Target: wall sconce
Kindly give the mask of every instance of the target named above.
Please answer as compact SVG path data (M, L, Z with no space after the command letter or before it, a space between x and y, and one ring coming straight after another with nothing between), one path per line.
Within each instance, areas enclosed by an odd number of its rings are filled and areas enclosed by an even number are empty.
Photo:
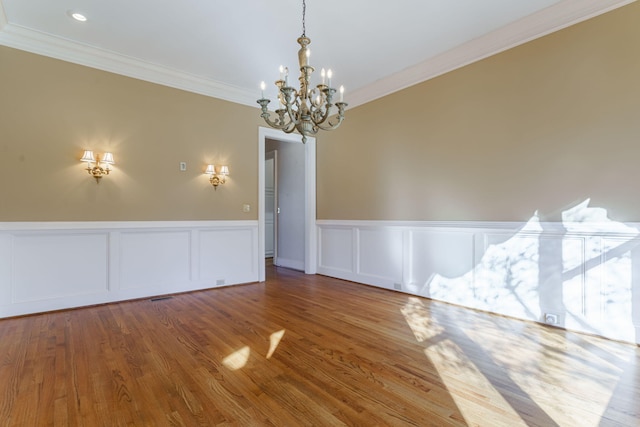
M209 181L213 185L215 190L217 190L217 186L226 182L226 178L229 174L228 166L224 165L220 167L218 172L216 174L216 169L215 165L208 165L204 173L210 176Z
M107 152L103 154L102 159L101 159L99 154L94 157L93 151L89 150L85 150L83 156L80 161L87 163L87 167L85 170L96 179L96 182L99 183L102 176L109 174L111 170L110 165L114 164L113 154Z

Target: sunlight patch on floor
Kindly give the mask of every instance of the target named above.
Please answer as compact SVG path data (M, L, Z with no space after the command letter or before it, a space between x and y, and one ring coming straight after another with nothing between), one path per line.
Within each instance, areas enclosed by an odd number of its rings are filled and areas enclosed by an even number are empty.
M443 331L442 327L432 322L429 316L424 315L424 305L420 298L410 297L406 305L400 310L412 331L417 341L422 342L431 338L439 334Z
M223 365L232 370L236 370L240 369L244 367L248 361L251 352L249 347L245 346L226 357L222 361Z
M623 372L620 366L625 364L629 360L619 358L607 350L602 349L602 355L611 356L611 360L606 360L583 348L592 339L586 336L578 342L572 342L562 336L542 334L530 337L530 344L526 350L516 347L505 345L505 341L515 340L517 331L502 331L494 326L494 330L484 329L467 330L476 343L481 343L492 359L521 390L531 396L537 405L555 420L566 420L558 423L565 426L568 421L584 427L598 426ZM583 406L585 401L589 402L589 412L574 413L571 409ZM567 366L575 366L571 370ZM496 337L501 332L501 338ZM581 363L576 366L576 360Z
M456 390L449 394L468 425L484 425L518 427L527 425L499 392L478 368L464 353L456 344L449 340L443 340L425 349L424 352L430 362L437 371L441 379L449 390ZM487 419L487 414L501 414L497 419ZM477 395L477 388L482 390L482 396ZM494 407L489 411L487 407Z
M285 333L284 329L277 332L272 333L270 336L270 347L268 352L266 356L267 359L271 358L279 344Z
M445 330L428 313L422 300L414 297L410 297L401 312L418 342L430 343L431 339L435 343L425 348L424 353L437 371L444 384L450 390L466 390L465 384L484 389L484 396L478 397L470 388L468 395L463 392L457 392L450 395L468 425L487 425L486 423L497 426L502 425L504 420L486 420L486 406L490 405L500 408L497 412L511 411L509 425L514 427L527 425L523 422L519 424L513 424L519 421L519 416L509 405L500 394L457 345L448 339L440 341L436 338Z
M450 331L439 320L440 314L429 311L421 299L409 296L406 304L400 310L417 341L425 346L424 353L448 389L455 390L451 396L468 425L522 425L526 423L511 405L512 400L531 399L532 408L539 408L540 416L548 418L559 425L579 425L583 427L595 427L599 425L627 364L634 356L633 348L627 348L616 343L604 344L597 338L579 335L570 337L530 326L526 323L497 318L492 320L470 314L451 320L457 323ZM488 406L494 407L492 413L503 413L499 420L487 420L483 418ZM472 392L472 387L483 390L482 396ZM503 384L504 389L498 390L493 384ZM583 407L586 400L588 409L576 410ZM474 353L468 355L463 348Z

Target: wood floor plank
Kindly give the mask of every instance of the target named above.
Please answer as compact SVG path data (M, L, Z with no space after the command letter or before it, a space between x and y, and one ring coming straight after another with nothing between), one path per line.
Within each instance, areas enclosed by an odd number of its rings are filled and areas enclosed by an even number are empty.
M266 282L181 294L155 301L149 299L0 320L0 427L8 426L369 426L542 426L640 426L640 352L639 347L465 309L400 293L269 266Z

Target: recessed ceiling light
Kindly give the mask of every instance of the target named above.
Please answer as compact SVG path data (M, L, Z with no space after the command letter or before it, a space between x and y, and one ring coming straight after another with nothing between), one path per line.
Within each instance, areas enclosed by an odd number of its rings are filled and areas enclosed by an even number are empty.
M83 22L87 21L87 17L81 13L74 11L70 11L72 10L68 11L68 15L75 20L82 22Z

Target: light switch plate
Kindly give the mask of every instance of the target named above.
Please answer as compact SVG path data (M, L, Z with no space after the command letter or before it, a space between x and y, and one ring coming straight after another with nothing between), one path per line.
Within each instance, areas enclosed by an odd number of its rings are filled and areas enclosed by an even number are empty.
M187 170L187 166L186 162L180 162L179 166L180 170L181 171L185 171Z

